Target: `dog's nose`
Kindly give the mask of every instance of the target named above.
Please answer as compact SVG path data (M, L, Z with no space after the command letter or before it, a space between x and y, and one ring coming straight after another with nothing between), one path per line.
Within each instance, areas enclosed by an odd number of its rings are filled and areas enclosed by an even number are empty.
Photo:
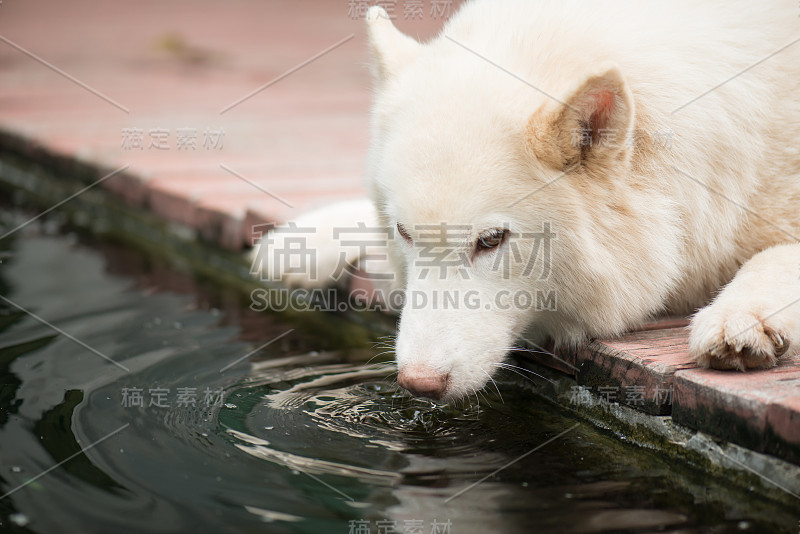
M416 396L429 398L435 400L440 400L444 395L447 390L449 375L438 371L423 365L411 365L406 366L399 370L398 377L398 384Z

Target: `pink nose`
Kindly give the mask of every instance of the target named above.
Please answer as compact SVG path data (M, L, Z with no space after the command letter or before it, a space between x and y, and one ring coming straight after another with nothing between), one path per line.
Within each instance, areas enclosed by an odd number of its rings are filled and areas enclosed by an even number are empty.
M442 398L447 390L449 375L440 372L424 365L409 365L400 369L398 376L398 384L416 396L430 398L434 400L438 400Z

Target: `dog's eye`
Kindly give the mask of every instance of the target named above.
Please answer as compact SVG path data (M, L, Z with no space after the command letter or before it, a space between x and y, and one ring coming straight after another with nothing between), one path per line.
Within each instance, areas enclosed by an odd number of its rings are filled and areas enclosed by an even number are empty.
M476 245L476 249L479 251L495 248L501 245L505 240L508 233L507 229L497 228L484 233L479 236Z
M397 227L398 233L402 236L404 240L410 244L414 243L411 237L401 223L397 223Z

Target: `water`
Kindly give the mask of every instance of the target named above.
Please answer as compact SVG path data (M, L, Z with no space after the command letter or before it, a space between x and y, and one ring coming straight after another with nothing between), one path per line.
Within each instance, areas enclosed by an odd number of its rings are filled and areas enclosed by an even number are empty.
M117 245L85 241L46 223L32 225L0 242L0 493L0 520L4 529L22 532L241 532L312 533L643 532L753 532L798 531L792 512L661 457L658 451L641 450L570 416L548 403L529 396L512 376L499 380L500 392L488 390L482 400L444 408L407 397L395 388L392 365L370 360L380 349L347 342L347 324L334 315L290 322L284 316L250 312L240 295ZM4 212L6 230L22 214Z

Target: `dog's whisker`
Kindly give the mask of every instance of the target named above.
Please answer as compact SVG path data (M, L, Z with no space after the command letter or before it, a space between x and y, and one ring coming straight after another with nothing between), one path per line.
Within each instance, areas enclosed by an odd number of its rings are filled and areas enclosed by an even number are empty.
M487 404L490 404L490 401L485 392L481 389L482 390L478 390L478 394L485 400Z
M491 375L491 374L481 367L478 368L487 376L489 381L492 383L496 390L500 398L502 403L504 404L504 400L501 393L498 385Z
M520 371L526 372L538 377L551 383L554 383L554 381L532 370L510 364L503 362L493 363L494 366L506 369L519 375L529 380L531 378L526 376Z
M369 363L376 358L388 354L395 354L395 352L392 348L392 350L386 350L376 354L372 357L369 359L367 363Z
M471 401L472 397L471 395L469 396L465 396L462 403L461 410L467 410L472 411L472 405ZM478 396L478 391L475 387L471 388L476 400L476 417L480 412L480 399ZM463 405L466 404L466 407Z
M549 351L535 349L516 347L505 349L509 352L522 352L536 354L552 355Z

